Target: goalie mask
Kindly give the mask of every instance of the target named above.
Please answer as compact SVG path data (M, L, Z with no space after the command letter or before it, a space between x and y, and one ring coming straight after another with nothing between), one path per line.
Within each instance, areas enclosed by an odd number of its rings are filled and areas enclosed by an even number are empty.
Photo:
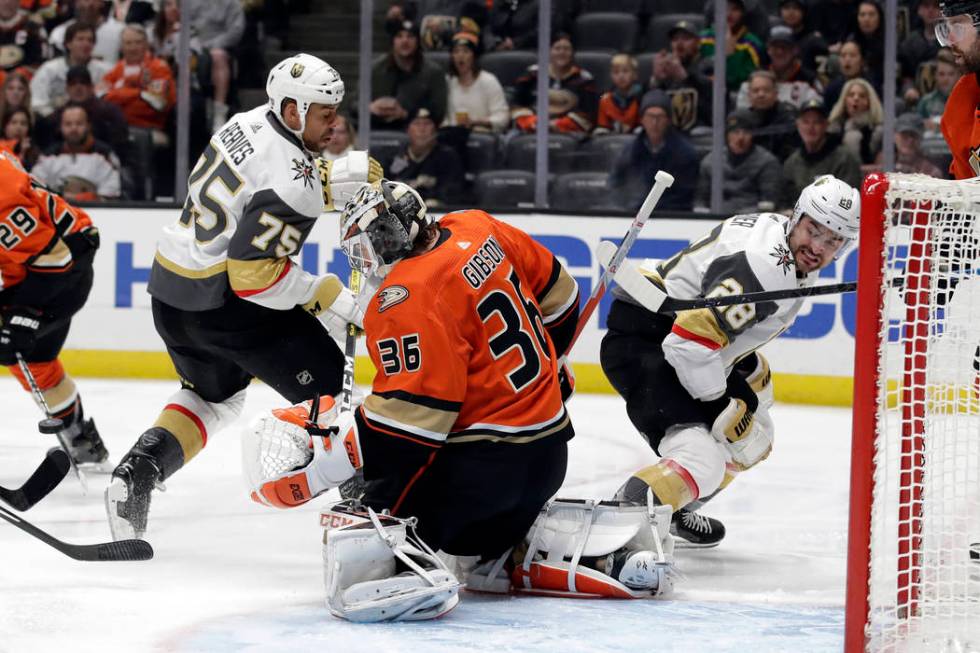
M815 222L826 227L844 239L834 257L836 261L859 237L860 194L856 189L831 175L822 175L802 191L796 204L791 218L787 226L787 239L794 230L803 216L808 216Z
M426 212L425 204L418 192L406 184L382 179L378 187L368 184L361 187L346 204L341 217L341 245L350 262L351 267L369 276L375 274L383 277L394 263L408 255L425 227L433 222Z
M272 68L267 79L266 91L269 99L270 108L282 125L302 140L302 135L306 125L306 117L311 104L338 106L343 99L345 91L344 84L336 70L324 61L312 55L301 53L285 59ZM286 123L282 112L283 102L288 99L295 101L300 119L300 128L296 130L290 128Z

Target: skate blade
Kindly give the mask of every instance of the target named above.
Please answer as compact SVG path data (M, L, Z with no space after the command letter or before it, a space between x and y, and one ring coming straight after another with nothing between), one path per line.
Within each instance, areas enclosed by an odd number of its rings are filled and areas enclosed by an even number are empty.
M115 465L107 458L106 460L99 462L88 462L76 463L76 464L80 470L87 473L100 474L110 474L115 469Z
M136 531L132 524L118 514L118 507L128 499L128 490L124 482L115 479L105 490L104 498L107 517L111 534L114 541L130 539L141 539L143 534Z
M674 549L701 549L716 548L721 543L719 542L703 544L686 541L675 535L674 544Z

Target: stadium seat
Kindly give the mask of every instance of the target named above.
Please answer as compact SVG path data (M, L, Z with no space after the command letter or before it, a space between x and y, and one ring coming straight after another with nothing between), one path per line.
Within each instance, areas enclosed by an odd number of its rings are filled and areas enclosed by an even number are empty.
M505 149L504 164L509 170L517 170L534 171L535 167L536 149L536 134L532 133L514 136L507 144ZM575 137L564 134L549 134L548 142L549 158L549 172L558 173L568 171L574 163L574 155L577 148L578 141Z
M428 61L440 67L444 71L448 71L449 66L450 54L449 50L433 50L424 52L424 58Z
M649 53L641 54L636 57L638 65L638 81L646 88L652 75L652 69L654 53L650 52Z
M605 51L577 51L575 54L575 62L584 69L591 73L595 80L596 91L599 95L611 89L610 63L613 55Z
M378 160L382 165L387 165L391 160L408 142L408 138L407 133L401 131L373 130L370 132L369 151L371 156Z
M637 14L643 9L644 0L582 0L581 5L581 13L604 12L614 12L632 14Z
M605 11L601 12L581 14L577 17L573 29L573 36L576 49L581 50L604 50L612 52L626 51L632 52L635 46L638 29L636 16L630 14Z
M484 172L478 175L475 184L476 201L478 206L492 208L503 208L533 205L535 190L535 175L531 172L519 170L498 170Z
M652 16L664 14L671 14L691 12L699 9L698 3L690 0L645 0L647 7L641 12L645 15Z
M650 20L646 32L646 51L655 52L670 48L669 30L680 20L688 20L699 29L703 29L705 20L703 15L696 13L661 13L653 15Z
M475 175L484 171L493 169L496 165L498 157L499 141L496 134L475 131L470 133L466 144L467 160L467 173Z
M635 140L636 134L607 134L595 136L581 145L579 149L579 155L574 168L578 171L609 172L625 147Z
M495 75L507 94L509 102L512 97L515 82L527 69L531 65L536 63L536 52L528 50L507 51L491 52L481 57L479 62L481 68Z
M559 175L556 180L550 195L550 203L552 207L559 210L574 211L582 211L602 209L614 209L607 186L607 172L576 172Z

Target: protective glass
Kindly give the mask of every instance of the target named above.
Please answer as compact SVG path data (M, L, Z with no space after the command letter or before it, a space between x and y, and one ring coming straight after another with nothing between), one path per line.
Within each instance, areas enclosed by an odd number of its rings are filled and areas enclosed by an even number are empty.
M973 20L969 15L964 15L941 19L935 27L935 35L940 45L944 47L963 42L966 38L976 34L978 23Z

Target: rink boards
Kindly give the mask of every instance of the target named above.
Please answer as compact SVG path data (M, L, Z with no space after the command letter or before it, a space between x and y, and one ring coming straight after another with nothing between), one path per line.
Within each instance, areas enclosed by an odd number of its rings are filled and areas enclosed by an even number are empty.
M146 285L158 236L163 226L178 218L176 209L127 209L99 208L88 210L102 234L102 247L96 260L95 284L86 308L77 316L62 357L68 369L79 376L160 378L174 377L174 372L152 324ZM851 402L856 295L825 296L807 300L794 326L764 348L774 373L777 400L846 406ZM594 252L600 240L619 241L630 225L630 219L533 214L495 214L499 219L524 229L561 258L579 284L583 303L600 275ZM707 231L714 223L702 220L652 218L631 251L631 258L665 259ZM610 301L608 295L585 329L572 354L580 392L612 392L598 364L598 354ZM346 279L349 267L339 248L336 214L322 216L296 259L310 273L332 272ZM822 284L855 279L858 251L852 250L821 273ZM361 344L357 381L368 384L374 371Z

